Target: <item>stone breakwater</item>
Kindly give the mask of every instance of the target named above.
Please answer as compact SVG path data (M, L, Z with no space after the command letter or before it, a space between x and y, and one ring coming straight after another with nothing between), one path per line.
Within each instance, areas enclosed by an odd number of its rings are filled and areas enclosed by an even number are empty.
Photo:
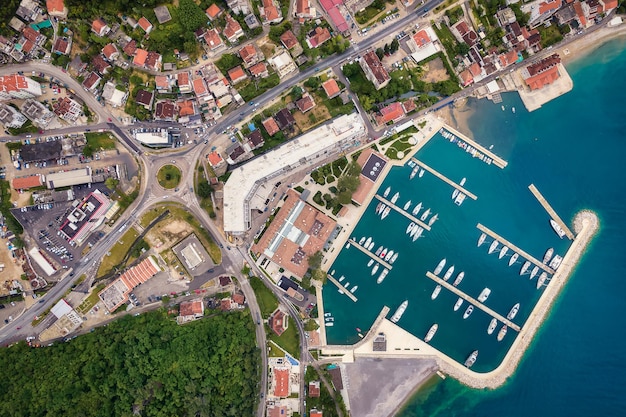
M442 371L457 379L462 383L473 388L485 388L494 389L502 385L515 371L524 353L527 349L537 331L547 316L556 298L572 273L592 239L598 230L600 225L597 215L589 210L583 210L576 214L574 221L574 229L577 235L568 251L565 255L560 267L550 281L500 366L494 370L487 373L478 373L466 368L456 361L452 362L445 360L441 357L437 356L438 365Z

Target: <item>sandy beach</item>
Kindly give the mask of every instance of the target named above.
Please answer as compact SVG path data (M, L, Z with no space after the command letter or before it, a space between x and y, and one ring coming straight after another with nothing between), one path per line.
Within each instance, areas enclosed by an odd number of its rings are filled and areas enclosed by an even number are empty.
M557 50L561 57L562 61L565 65L569 64L591 52L604 43L617 38L626 36L626 23L622 23L621 25L614 27L605 27L594 32L587 36L585 36L563 48Z

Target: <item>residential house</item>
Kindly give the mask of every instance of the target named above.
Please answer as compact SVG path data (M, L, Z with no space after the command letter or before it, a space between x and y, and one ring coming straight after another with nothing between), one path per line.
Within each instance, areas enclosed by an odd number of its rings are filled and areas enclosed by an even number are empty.
M97 87L101 79L100 74L99 76L96 72L92 71L83 82L83 86L86 90L91 91L93 92Z
M522 6L522 12L530 14L528 25L531 28L536 28L550 19L562 6L562 0L545 0L539 3L535 2L530 3Z
M288 52L282 50L279 54L268 60L270 64L274 67L280 78L284 78L288 74L297 70L297 67Z
M207 157L208 161L212 168L216 169L224 166L224 160L221 156L217 151L213 151L207 155Z
M177 74L177 83L179 90L180 93L190 93L192 90L192 85L190 79L190 75L188 71L183 71Z
M137 94L135 98L136 103L141 105L145 108L149 110L151 109L153 102L154 98L154 94L151 92L141 89L137 92Z
M249 3L248 5L248 0L226 0L227 6L231 9L233 13L238 14L249 15L253 15L250 10Z
M195 94L197 98L203 97L209 94L206 84L203 78L196 78L192 80L193 89Z
M510 7L506 7L497 11L496 16L498 22L501 27L504 28L508 25L512 24L512 23L516 22L516 17L514 12Z
M334 0L319 0L319 3L323 9L330 19L330 20L337 30L338 31L345 34L345 33L349 32L350 27L345 18L346 12L345 7L342 1Z
M72 99L68 97L64 97L59 100L53 105L53 110L55 114L64 120L71 122L75 122L82 113L82 105Z
M31 98L42 95L41 87L39 83L25 76L17 74L12 74L8 75L0 76L0 100L23 99Z
M260 130L258 129L253 130L250 134L246 136L248 146L249 146L250 150L258 149L264 145L264 139Z
M166 75L158 75L156 76L155 77L156 90L162 93L165 92L170 92L171 90L170 78Z
M466 69L459 74L462 80L464 88L472 83L477 82L485 78L486 74L485 70L478 63L474 62ZM511 57L512 58L514 53L515 60L518 57L514 50L509 52L512 52ZM506 55L504 60L507 61Z
M326 94L329 99L333 98L337 96L341 93L341 90L337 82L334 78L330 78L330 79L322 83L322 87L324 90Z
M35 45L42 45L45 41L47 38L38 31L34 29L30 26L26 26L22 31L22 34L25 39L31 42Z
M323 417L323 412L316 409L311 409L309 413L309 417Z
M202 299L196 299L196 300L181 302L179 309L179 315L177 319L178 324L182 324L187 322L196 320L203 317L204 313L204 303Z
M128 95L128 91L123 91L117 88L113 83L109 81L105 85L102 92L102 98L113 107L120 107L124 105L127 99Z
M137 45L135 40L132 40L128 42L123 48L124 53L130 57L134 56L137 49Z
M298 100L296 101L296 105L299 110L303 113L305 113L314 108L316 104L315 103L313 97L307 92Z
M208 9L207 7L206 13L207 17L212 21L214 21L221 14L223 10L216 4L214 2Z
M112 61L116 60L119 56L119 52L118 49L115 44L111 43L109 43L102 49L102 53L108 61Z
M237 163L240 159L245 153L245 149L243 147L239 142L236 142L230 146L226 149L227 161L230 165Z
M63 19L67 17L68 10L64 4L64 0L46 0L46 8L49 16L51 16Z
M283 108L275 114L274 118L280 129L280 130L284 130L290 127L295 124L295 119L289 110L285 108Z
M468 68L459 73L459 78L460 76L462 87L466 87L473 83L473 78Z
M52 52L55 53L62 55L66 55L69 54L71 47L71 41L66 38L57 38L52 49Z
M36 100L29 98L24 102L20 108L20 111L27 117L36 125L41 128L46 128L51 121L55 118L55 114L48 109L45 105Z
M404 108L400 102L394 102L380 109L380 116L376 118L379 124L393 123L405 116Z
M286 417L289 415L288 412L289 410L287 406L283 405L268 405L267 412L267 417Z
M237 43L238 39L244 36L244 33L241 26L238 21L233 18L227 13L225 17L226 21L226 24L224 28L223 33L227 40L231 43Z
M365 74L367 79L372 82L377 90L385 87L390 81L390 77L387 71L384 67L374 51L370 51L363 55L359 63Z
M248 44L239 50L238 54L243 61L245 68L248 68L257 63L261 61L265 58L262 52L256 48L253 44Z
M264 62L260 62L256 64L249 68L249 70L252 76L259 78L264 78L268 76L269 75L267 67L265 63Z
M307 34L306 42L309 48L317 48L325 42L331 39L330 31L326 27L322 28L323 27L316 26L312 31Z
M153 9L154 12L160 25L168 22L172 19L171 15L167 6L163 5L161 5Z
M426 30L420 30L410 37L408 41L407 40L407 45L412 52L417 52L422 48L428 45L431 41L431 40Z
M15 15L27 22L36 20L40 12L40 9L38 1L32 0L22 0L19 5L16 11L15 10Z
M273 332L279 336L288 328L288 316L284 312L278 308L268 317L268 324L270 328Z
M18 177L13 179L11 183L13 189L18 190L24 190L37 187L40 187L45 184L45 177L41 174L36 174L23 177ZM27 120L21 113L17 112L24 119L24 123ZM0 109L4 106L1 102L0 104ZM17 110L11 108L10 106L5 106L15 111Z
M464 42L471 47L478 43L479 39L477 34L465 20L461 20L456 24L452 26L451 31L456 38L460 42Z
M286 49L290 51L290 52L293 57L297 57L303 53L303 49L296 36L291 30L288 30L280 36L280 40Z
M162 63L162 58L161 54L158 53L153 51L149 51L146 58L144 66L149 70L156 71L161 71Z
M618 0L600 0L600 3L602 3L604 10L605 13L607 13L617 8L618 4Z
M314 18L316 14L314 8L311 8L310 0L295 0L296 4L295 12L295 16L301 20Z
M177 102L178 113L179 119L187 117L187 118L196 114L196 110L195 105L193 100L182 100Z
M153 28L153 25L144 17L142 16L138 21L138 25L143 29L148 35Z
M92 63L93 67L99 74L104 75L108 72L108 70L111 66L104 58L101 54L97 54L99 55L94 56L92 60Z
M0 102L0 121L4 126L6 128L13 128L18 129L23 126L27 119L26 117L17 110L10 106ZM22 188L31 188L29 187L19 187ZM17 190L19 188L13 187Z
M148 57L148 51L140 48L136 48L135 55L133 59L133 64L137 66L142 67L145 65L147 57Z
M588 17L588 13L589 9L586 3L578 1L575 1L573 4L576 15L577 20L581 28L586 28L591 26L592 22Z
M155 109L155 119L170 121L173 121L176 111L176 106L173 102L165 100L167 101L160 101L156 104Z
M321 393L320 386L320 382L318 379L317 381L313 381L309 382L308 387L308 397L315 398L319 398Z
M559 25L569 24L572 21L576 19L577 15L573 3L569 3L564 7L560 9L556 12L554 16L555 16Z
M519 61L521 61L521 57L518 52L517 53L515 50L511 50L507 52L499 55L498 58L498 62L500 66L500 70L514 64Z
M279 7L274 4L273 0L262 0L262 7L259 7L259 12L264 25L281 22L283 18L282 13Z
M269 136L272 136L281 130L280 129L276 121L273 117L270 117L262 121L262 124Z
M204 39L207 45L211 51L215 51L225 47L223 42L220 37L218 30L214 28L215 29L209 30L204 34Z
M97 35L101 37L107 35L110 30L109 26L106 23L103 19L99 18L92 22L91 30Z
M561 61L559 54L554 54L528 66L521 71L522 77L531 90L537 90L542 88L546 85L550 84L555 81L560 77L559 69L558 67Z
M230 78L231 82L233 85L238 83L248 78L246 74L241 67L242 66L236 66L228 71L228 77Z

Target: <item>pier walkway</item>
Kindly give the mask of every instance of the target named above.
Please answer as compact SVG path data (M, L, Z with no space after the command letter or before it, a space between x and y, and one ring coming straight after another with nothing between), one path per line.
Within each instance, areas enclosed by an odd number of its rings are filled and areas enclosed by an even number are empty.
M547 265L538 260L493 231L479 223L478 222L477 228L491 237L501 242L516 252L521 256L540 268L551 274L555 274L555 271Z
M347 240L354 246L362 252L369 256L371 258L378 262L386 268L390 270L393 268L390 264L383 259L373 253L352 239Z
M550 205L545 198L539 191L534 184L529 185L529 189L535 197L548 213L553 220L558 223L565 233L565 234L570 240L574 240L574 235L571 231Z
M510 328L518 332L522 329L519 326L508 319L499 314L482 303L472 297L461 291L457 288L440 278L435 275L429 271L426 271L426 276L445 288L454 293L458 296L462 298L501 322L505 324Z
M342 291L343 291L344 295L348 296L353 302L357 302L358 299L345 287L342 284L329 274L327 274L328 279L334 284Z
M467 143L488 157L492 159L493 163L500 168L504 169L509 163L503 159L474 141L465 135L453 128L447 125L444 125L443 129L446 130Z
M375 198L384 203L388 206L392 208L399 213L403 215L427 231L431 230L430 226L404 210L383 197L377 194L376 193Z
M415 158L411 158L416 164L440 179L458 190L462 193L474 200L477 200L477 196L471 192L460 185L451 180L432 168L427 165L421 161L420 161Z

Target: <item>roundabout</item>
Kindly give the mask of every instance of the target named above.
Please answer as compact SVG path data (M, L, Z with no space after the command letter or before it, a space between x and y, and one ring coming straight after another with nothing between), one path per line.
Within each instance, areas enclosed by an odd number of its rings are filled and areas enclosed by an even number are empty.
M165 189L173 189L179 186L182 179L182 171L176 166L171 164L167 164L160 167L156 175L159 185Z

